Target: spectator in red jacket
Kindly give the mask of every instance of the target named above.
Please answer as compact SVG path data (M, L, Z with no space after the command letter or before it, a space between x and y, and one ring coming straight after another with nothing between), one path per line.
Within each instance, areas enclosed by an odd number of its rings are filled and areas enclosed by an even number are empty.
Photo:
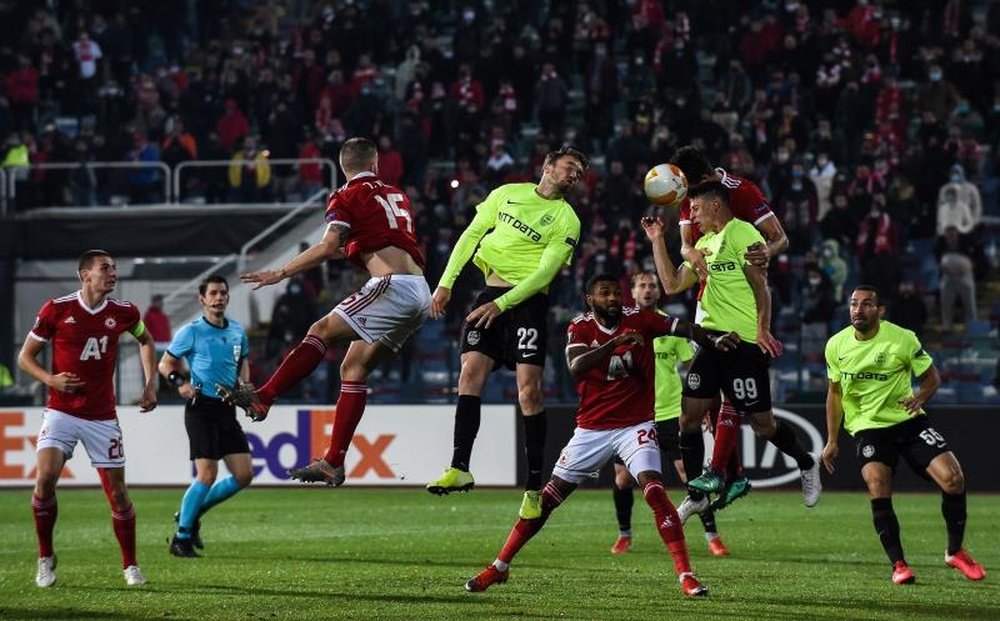
M227 99L225 103L225 111L223 116L218 120L216 128L222 145L227 151L232 152L235 148L239 140L248 134L250 129L249 123L246 117L239 108L237 102L233 99Z
M18 55L18 68L9 74L5 81L6 94L10 107L14 130L25 130L30 129L33 123L34 111L38 101L38 85L39 73L37 69L32 66L29 58L23 55Z
M393 144L391 138L387 135L381 135L378 140L378 173L380 178L387 183L398 187L404 172L403 161L400 153Z

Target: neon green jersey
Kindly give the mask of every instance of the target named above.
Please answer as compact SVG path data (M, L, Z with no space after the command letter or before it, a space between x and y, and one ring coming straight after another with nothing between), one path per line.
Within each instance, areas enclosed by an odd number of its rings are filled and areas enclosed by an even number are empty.
M744 342L757 343L757 307L752 288L742 269L746 263L745 254L747 248L756 243L764 243L763 237L753 225L734 217L717 233L710 232L703 235L694 246L704 252L709 274L701 300L704 318L701 324L704 328L723 332L736 331Z
M580 222L572 207L563 199L545 199L537 194L533 183L505 184L497 188L478 206L476 215L457 242L439 282L440 287L451 289L460 272L469 259L487 276L491 273L516 286L495 300L501 310L507 310L548 287L563 265L569 265L580 234Z
M658 422L678 418L681 410L682 392L682 386L677 367L679 363L686 362L693 358L693 351L688 340L684 338L673 336L664 336L653 339L653 347L655 366L655 395L654 420ZM662 311L656 311L663 315Z
M881 321L879 329L873 338L863 341L856 339L854 326L849 326L831 337L827 343L825 353L830 382L840 383L844 413L844 428L852 435L861 430L888 427L908 420L912 417L898 401L913 395L911 380L912 375L920 376L933 365L933 361L923 348L913 332L886 321Z

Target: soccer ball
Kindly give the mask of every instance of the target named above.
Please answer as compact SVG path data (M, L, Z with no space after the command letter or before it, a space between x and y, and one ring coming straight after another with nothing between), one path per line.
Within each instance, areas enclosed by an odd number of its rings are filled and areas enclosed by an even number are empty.
M644 190L647 197L652 203L663 206L678 205L686 195L688 182L684 174L675 164L660 164L650 169L647 173L644 180Z

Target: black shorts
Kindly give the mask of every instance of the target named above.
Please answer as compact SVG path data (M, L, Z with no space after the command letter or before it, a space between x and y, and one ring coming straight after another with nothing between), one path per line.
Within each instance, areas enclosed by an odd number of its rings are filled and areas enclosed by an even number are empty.
M185 425L189 439L190 451L190 459L220 459L227 455L241 453L251 453L250 448L245 435L237 419L235 406L225 404L222 400L199 396L193 405L189 400L185 408Z
M539 293L499 315L489 328L476 328L467 322L463 334L462 353L475 351L487 355L495 361L494 371L502 365L512 369L518 364L528 364L544 366L547 352L547 332L549 305L547 294ZM510 288L488 286L476 299L473 308L488 303L508 292Z
M741 342L735 350L723 353L709 347L699 347L689 368L683 388L683 396L706 399L718 396L720 390L739 414L751 414L769 411L772 407L769 370L770 358L755 343ZM709 331L712 336L720 334Z
M928 415L918 415L911 419L889 427L862 430L855 433L856 455L863 465L873 461L885 464L895 471L900 455L915 473L927 479L926 469L933 459L939 455L950 451L945 438L931 426Z

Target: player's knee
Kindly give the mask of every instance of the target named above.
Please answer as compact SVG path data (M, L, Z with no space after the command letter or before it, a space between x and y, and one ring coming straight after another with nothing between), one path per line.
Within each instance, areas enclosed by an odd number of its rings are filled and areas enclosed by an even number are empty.
M234 478L238 485L242 488L246 488L251 484L253 477L251 472L239 472L234 474Z
M34 495L41 500L45 500L55 495L57 481L59 476L55 473L49 474L42 474L41 472L37 475Z
M342 380L358 382L366 380L368 372L364 365L356 361L350 361L345 359L340 368Z
M953 467L948 470L940 483L942 490L946 493L954 495L963 493L965 490L964 474L959 467Z
M774 436L777 429L777 425L773 415L769 413L761 415L754 415L751 419L751 426L757 436L761 438L768 439Z
M542 392L541 388L533 383L518 388L518 399L522 412L527 412L536 413L542 411Z
M125 511L131 504L125 485L123 484L113 484L108 491L108 499L114 511Z
M615 486L619 489L625 490L633 488L631 475L626 468L616 468L615 477Z
M679 425L681 433L694 433L701 430L701 422L702 416L696 412L683 410L679 418Z

